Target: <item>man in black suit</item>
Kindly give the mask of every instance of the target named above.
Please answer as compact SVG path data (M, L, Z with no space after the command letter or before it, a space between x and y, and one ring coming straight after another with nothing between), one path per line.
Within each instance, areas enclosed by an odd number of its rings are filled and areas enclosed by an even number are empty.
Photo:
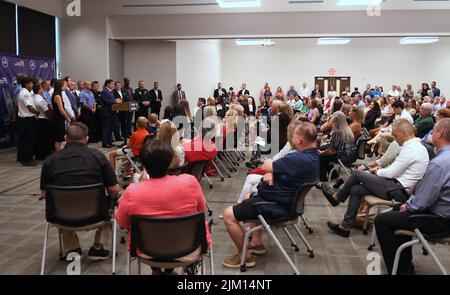
M244 83L243 82L241 90L238 93L238 97L246 95L250 95L250 94L249 90L246 89L247 85L248 84Z
M126 127L127 116L126 118L126 112L114 112L114 133L115 141L125 141L126 143L126 130L123 129ZM122 91L121 83L117 80L114 85L113 96L114 94L115 99L120 101L121 104L124 100L124 97Z
M110 79L105 81L104 88L101 95L102 105L101 111L103 127L102 132L102 144L103 148L111 148L113 147L112 143L112 139L113 125L114 114L112 110L112 105L120 102L120 100L116 100L113 93L114 81Z
M216 100L223 99L228 97L228 94L225 88L222 87L222 83L218 83L218 87L214 92L214 98L216 98Z
M149 93L150 102L151 112L157 114L159 120L161 106L161 102L163 99L163 95L161 90L159 90L159 84L158 82L154 82L154 87Z

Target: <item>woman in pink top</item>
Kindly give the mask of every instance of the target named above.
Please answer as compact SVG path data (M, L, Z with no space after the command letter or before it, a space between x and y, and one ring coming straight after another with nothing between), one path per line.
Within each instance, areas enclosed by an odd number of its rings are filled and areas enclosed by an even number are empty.
M172 161L174 154L173 150L171 146L158 140L153 140L143 147L141 154L141 159L146 171L150 178L138 184L130 184L121 197L115 217L121 228L131 229L131 216L135 215L166 218L171 217L186 216L205 211L206 203L200 185L195 177L185 174L177 176L169 176L166 174L169 166ZM211 238L209 232L207 232L208 245L211 245ZM152 269L156 273L161 273L161 269ZM166 269L165 273L171 273L173 270Z

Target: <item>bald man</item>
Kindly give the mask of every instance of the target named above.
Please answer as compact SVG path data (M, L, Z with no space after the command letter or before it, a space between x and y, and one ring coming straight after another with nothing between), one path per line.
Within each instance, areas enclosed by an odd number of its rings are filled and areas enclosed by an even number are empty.
M312 124L308 122L301 124L295 129L293 139L293 151L284 157L275 161L267 160L261 168L266 173L263 178L265 180L258 185L258 192L252 195L248 195L246 200L236 205L226 208L224 212L224 221L229 234L237 248L238 254L223 259L223 266L230 268L239 268L244 239L244 231L240 225L240 221L251 220L258 220L258 214L254 207L255 203L267 201L274 202L276 205L268 205L261 208L265 217L272 220L280 218L287 217L294 197L295 197L297 190L305 184L316 183L319 181L319 160L316 147L317 132L316 127ZM245 263L247 267L255 267L255 261L252 254L264 255L266 251L261 239L261 232L254 232L251 243L247 250Z

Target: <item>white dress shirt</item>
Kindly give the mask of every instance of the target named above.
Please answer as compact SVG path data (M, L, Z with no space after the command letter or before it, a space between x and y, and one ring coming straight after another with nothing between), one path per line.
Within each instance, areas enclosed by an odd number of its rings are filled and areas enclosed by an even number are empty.
M399 97L400 95L399 91L395 90L390 90L388 94L389 96L394 97Z
M414 138L405 142L399 154L389 168L377 170L377 175L388 179L397 179L408 192L414 191L414 189L418 182L423 178L429 163L429 155L426 148L421 143L419 138Z
M39 112L38 118L41 119L48 119L47 114L46 116L45 112L48 111L48 105L46 101L42 96L38 94L34 94L33 98L34 102L36 108Z
M69 99L65 92L66 91L62 91L62 98L64 106L64 109L67 114L68 115L70 119L75 119L75 114L71 106L70 100Z
M310 96L312 92L311 91L308 87L304 88L301 88L299 92L299 96L303 98L309 97Z
M409 123L413 124L414 122L414 121L410 113L405 109L404 109L399 117L399 115L396 115L394 121L398 119L406 119Z
M31 93L28 89L24 88L22 88L19 93L18 98L18 116L21 118L35 117L36 115L28 110L27 106L33 106L31 107L35 108L33 97Z

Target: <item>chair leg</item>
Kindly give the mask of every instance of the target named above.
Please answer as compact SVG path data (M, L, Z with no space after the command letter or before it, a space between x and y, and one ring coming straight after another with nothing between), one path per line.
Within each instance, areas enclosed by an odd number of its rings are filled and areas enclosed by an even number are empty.
M58 229L58 233L59 247L59 256L60 260L63 260L63 249L62 234L61 230Z
M116 240L117 228L116 219L114 218L112 222L112 261L112 275L115 275L116 273Z
M205 267L204 256L202 256L201 259L201 266L200 270L202 276L203 275L205 274Z
M213 212L211 207L210 206L208 202L206 202L206 206L208 211L208 215L211 216L212 216Z
M291 246L294 247L294 251L297 252L299 252L299 248L297 244L292 236L288 230L286 226L285 227L284 225L283 230L286 234L291 242Z
M204 173L203 176L207 181L209 185L210 189L213 189L213 184L209 177L205 174L207 173Z
M370 212L371 206L368 206L364 221L363 230L364 235L367 235L368 233L368 220Z
M210 273L211 275L215 275L214 266L213 249L212 243L209 250L210 266Z
M374 225L372 228L372 231L370 244L368 248L368 251L373 251L373 249L374 249L376 245L375 243L376 235L376 230ZM381 211L381 206L378 206L377 213L377 215L379 215Z
M441 271L442 275L448 275L447 272L442 264L438 258L435 253L430 246L428 242L424 237L420 231L421 230L416 229L414 230L418 238L422 244L425 249L426 249L436 265L439 269Z
M334 166L329 173L328 178L328 184L331 184L332 176L335 170L336 171L338 169L337 166Z
M130 275L131 273L131 258L130 253L127 253L127 275Z
M246 272L247 268L246 267L245 260L249 242L253 232L260 230L264 228L263 225L259 225L247 231L244 238L244 242L241 254L241 260L240 271L242 272Z
M302 215L300 217L302 220L306 228L311 235L314 232L307 219Z
M44 240L43 251L41 264L41 268L40 275L44 275L45 267L46 254L47 250L48 237L49 227L49 223L47 222L46 221L45 226Z
M218 166L214 161L214 160L212 161L211 162L217 171L219 175L222 182L224 181L224 176Z
M281 244L274 234L270 227L265 220L260 214L258 217L264 227L264 228L275 243L284 257L287 261L294 271L294 272L296 275L300 275L300 273L298 269L293 262L289 256L286 252Z
M293 226L298 235L307 248L307 252L309 253L309 257L312 258L316 257L315 256L313 248L311 246L307 240L301 232L297 225L293 225Z
M135 259L137 260L138 270L138 275L141 275L141 263L139 258Z
M397 275L399 260L400 260L400 256L404 249L411 247L416 244L419 244L420 242L421 241L416 239L409 242L403 244L397 249L395 257L393 267L391 276L392 275Z
M219 164L223 169L228 178L231 178L231 174L229 173L232 173L228 170L218 156L216 159Z

